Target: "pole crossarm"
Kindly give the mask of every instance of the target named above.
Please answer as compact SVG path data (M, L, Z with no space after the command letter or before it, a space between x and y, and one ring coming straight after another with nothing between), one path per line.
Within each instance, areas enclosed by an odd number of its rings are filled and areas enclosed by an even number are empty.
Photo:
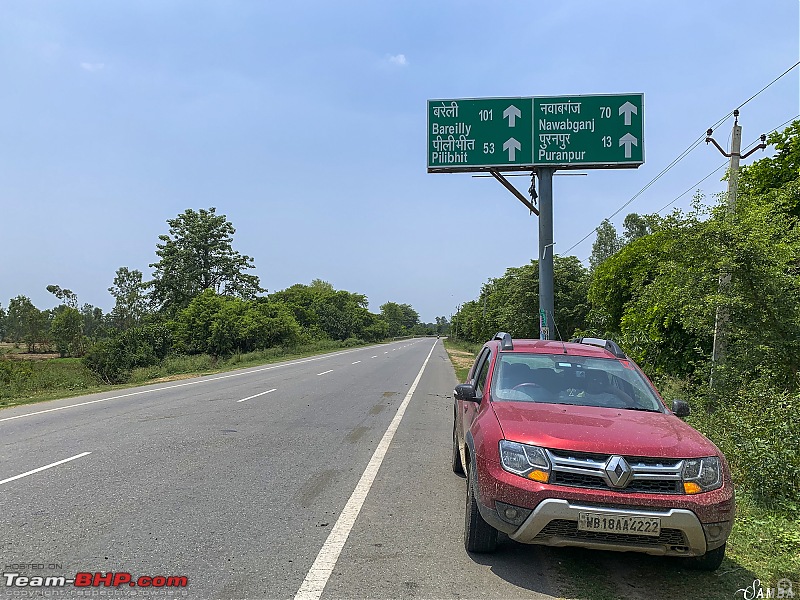
M765 134L760 135L761 143L755 146L749 151L742 155L739 153L727 153L711 136L712 130L708 129L706 140L707 145L710 141L726 158L730 158L735 155L741 159L745 159L758 150L765 150L767 146L765 142L766 138Z
M540 214L538 209L518 190L496 169L489 169L489 173L496 179L529 209L533 213L538 216Z

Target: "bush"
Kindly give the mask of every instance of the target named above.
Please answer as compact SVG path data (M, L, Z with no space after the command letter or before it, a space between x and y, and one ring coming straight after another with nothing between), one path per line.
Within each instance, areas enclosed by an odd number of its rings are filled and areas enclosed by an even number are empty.
M747 388L741 389L732 399L710 414L701 409L694 411L690 419L694 425L715 442L727 457L731 467L735 484L747 489L756 499L769 502L800 501L800 419L796 418L800 410L800 394L776 390L764 382L755 381Z
M120 333L113 338L96 343L88 351L84 359L85 365L108 383L124 383L134 368L152 366L158 364L170 353L172 342L172 337L168 328L162 324L155 323L133 328Z

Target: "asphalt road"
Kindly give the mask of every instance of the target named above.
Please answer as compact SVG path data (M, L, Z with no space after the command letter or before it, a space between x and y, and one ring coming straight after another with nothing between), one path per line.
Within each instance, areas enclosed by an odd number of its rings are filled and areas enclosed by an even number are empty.
M471 557L463 550L464 481L449 470L454 373L440 340L414 339L195 379L0 410L0 565L3 573L16 572L23 576L73 576L79 572L120 572L138 576L186 576L188 587L168 591L126 586L99 589L8 587L6 575L0 582L0 597L22 597L46 590L47 597L75 597L103 591L109 596L221 598L549 598L557 591L548 551L507 542L490 558Z

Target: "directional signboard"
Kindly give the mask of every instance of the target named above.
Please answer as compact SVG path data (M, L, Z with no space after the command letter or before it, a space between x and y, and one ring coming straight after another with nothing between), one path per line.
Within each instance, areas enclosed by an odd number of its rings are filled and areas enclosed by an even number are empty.
M532 115L533 106L530 98L488 98L484 99L450 100L433 100L428 102L428 168L429 172L483 170L489 167L507 168L531 163L533 147L531 141Z
M533 127L533 140L535 145L533 165L567 168L637 167L644 162L643 122L643 94L627 94L623 95L596 95L561 97L533 97L534 122Z
M492 168L504 171L530 169L537 166L560 168L608 168L637 167L644 162L643 119L643 94L518 98L501 98L428 100L428 147L427 164L429 172L454 172L485 171Z

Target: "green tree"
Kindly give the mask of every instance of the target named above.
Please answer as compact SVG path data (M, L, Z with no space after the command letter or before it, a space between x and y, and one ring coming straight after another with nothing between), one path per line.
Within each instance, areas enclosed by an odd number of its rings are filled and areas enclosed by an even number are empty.
M141 271L135 269L131 270L127 267L119 267L116 272L113 284L108 290L115 300L115 305L109 316L114 327L121 330L129 329L141 323L143 318L148 313L148 301L145 293L146 289Z
M622 238L624 243L628 243L653 232L657 222L657 215L640 215L636 213L630 213L625 218L623 222L623 234Z
M0 342L4 341L6 337L6 330L7 324L6 322L7 316L5 311L0 304Z
M86 337L93 340L105 335L106 324L102 309L86 303L81 307L81 313L83 320L83 330Z
M480 296L477 300L465 303L453 320L452 328L458 335L476 343L484 341L499 331L505 331L518 338L539 338L539 284L538 261L532 261L527 265L509 268L502 277L490 280L482 288ZM575 256L563 257L556 255L554 259L554 301L555 313L551 329L552 337L568 339L577 331L587 329L589 273Z
M400 304L393 302L387 302L380 307L381 312L381 316L388 326L388 331L389 335L394 337L408 334L419 321L419 315L409 304Z
M232 245L235 229L225 216L216 214L216 208L195 210L189 209L174 219L168 219L169 234L159 236L156 253L161 260L150 265L155 269L151 295L153 300L160 310L169 314L176 314L190 304L191 300L207 289L219 294L251 299L264 290L260 287L258 277L245 272L254 268L253 259L234 250Z
M27 297L20 295L10 300L6 320L9 339L16 344L24 341L29 352L34 352L36 348L49 343L49 324L50 316L48 312L37 309Z
M46 288L48 292L54 294L58 299L62 301L62 304L71 308L77 309L78 304L77 295L70 290L56 285L48 285Z
M614 226L610 223L608 219L604 219L596 230L596 238L592 248L592 253L589 259L591 271L595 269L604 261L616 253L623 245L623 241L619 236Z
M68 356L82 356L84 352L83 316L77 309L70 306L65 306L60 310L58 310L53 318L51 325L51 336L55 343L57 350L62 358Z
M206 353L216 356L225 356L237 351L244 352L267 348L283 344L288 345L295 343L300 334L300 327L286 305L262 299L252 300L219 296L211 290L207 290L191 301L189 306L181 312L171 325L177 348L188 353Z
M778 150L775 156L761 159L741 168L738 183L740 193L755 196L761 195L770 190L778 189L791 182L796 181L800 172L800 120L795 120L781 132L774 132L768 136L767 142ZM796 217L800 217L797 211L798 204L788 206L789 212Z

